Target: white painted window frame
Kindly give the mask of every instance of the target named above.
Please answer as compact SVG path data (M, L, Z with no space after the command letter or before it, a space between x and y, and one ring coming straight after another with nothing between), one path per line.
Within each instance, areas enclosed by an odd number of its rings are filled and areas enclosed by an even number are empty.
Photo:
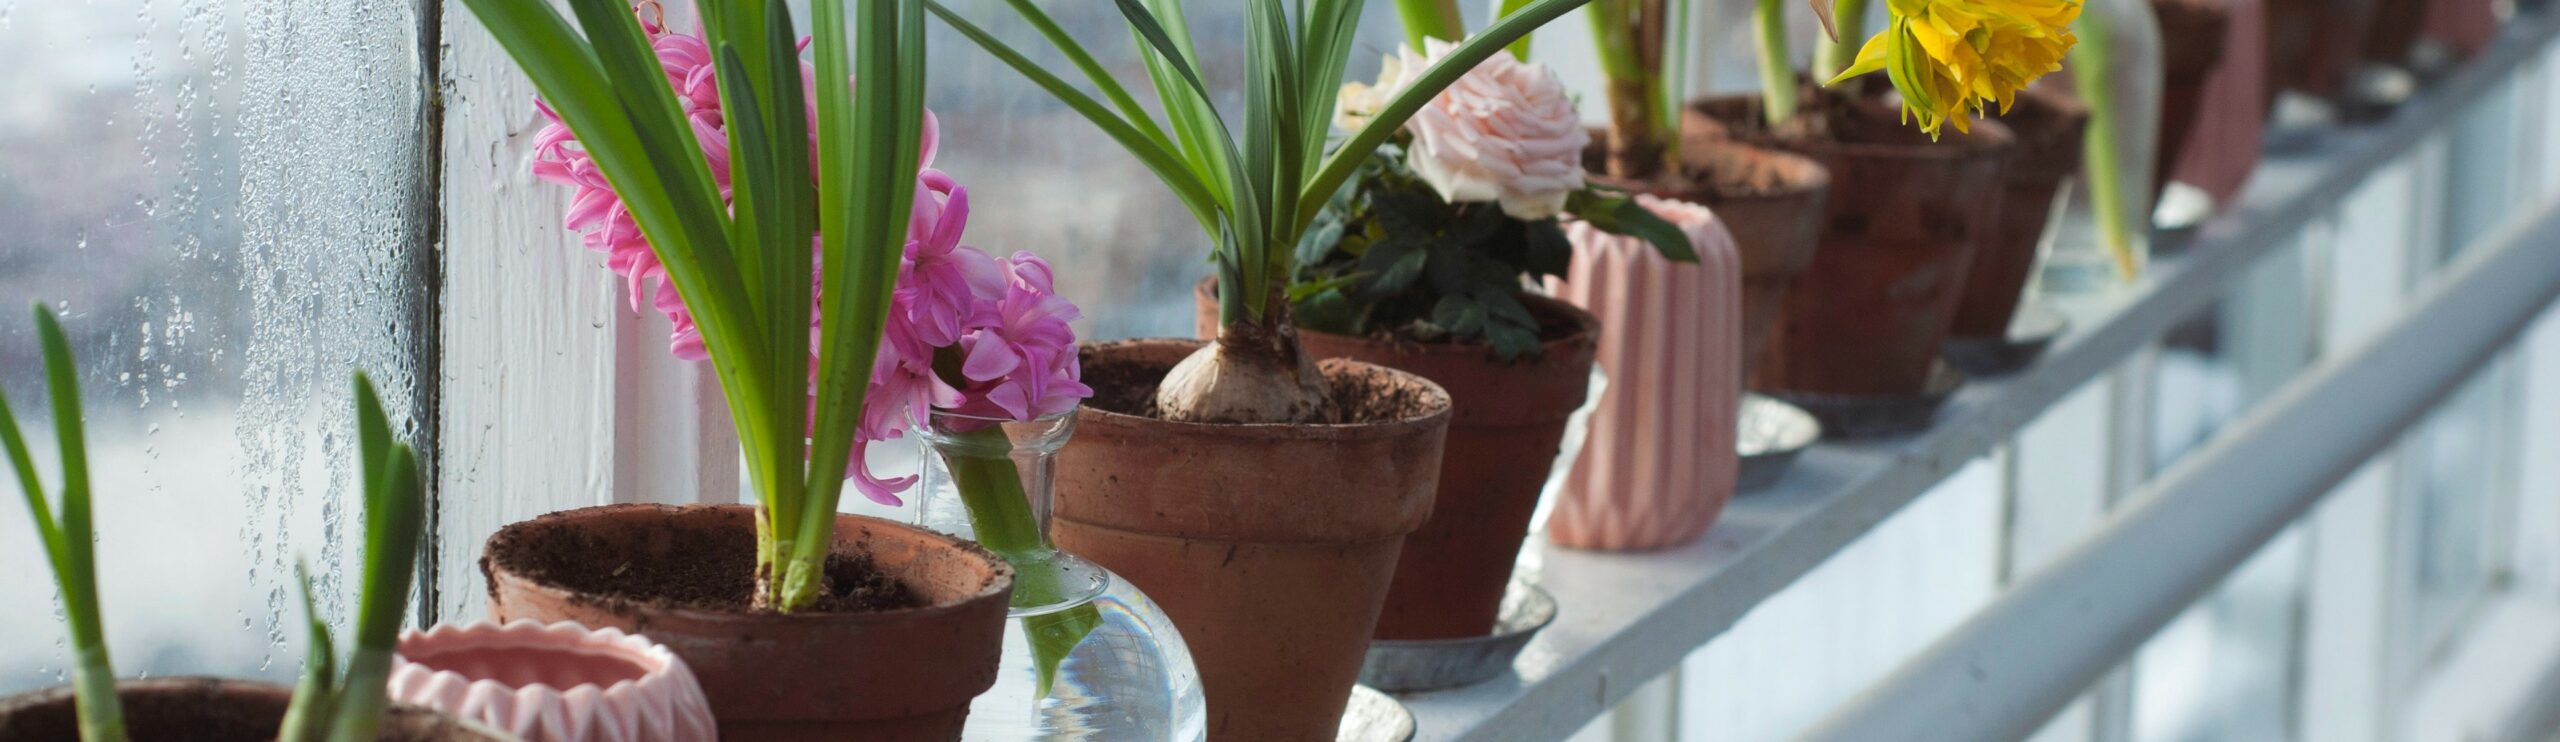
M737 449L718 387L708 372L668 354L669 322L630 293L561 222L568 190L531 176L532 140L541 125L530 85L482 26L457 4L447 3L441 21L444 44L441 55L444 274L438 422L444 444L438 468L435 548L436 617L450 620L480 617L485 603L476 562L482 542L499 526L549 512L610 503L734 502L737 497Z

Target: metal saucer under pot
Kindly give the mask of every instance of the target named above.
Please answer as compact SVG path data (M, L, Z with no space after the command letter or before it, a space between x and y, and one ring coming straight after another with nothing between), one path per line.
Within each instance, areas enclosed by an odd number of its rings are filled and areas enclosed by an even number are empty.
M1455 688L1489 680L1509 672L1515 659L1537 632L1552 623L1557 613L1557 603L1549 593L1522 580L1514 579L1505 593L1493 633L1488 636L1421 640L1371 640L1360 676L1363 685L1390 692L1415 692Z
M2022 305L2011 322L2006 336L1999 338L1950 338L1942 349L1943 358L1958 370L1975 377L1996 377L2014 373L2034 363L2069 327L2069 319L2059 310L2042 302L2031 301Z
M1965 383L1967 376L1941 360L1934 369L1925 389L1919 394L1906 396L1850 395L1797 392L1770 392L1775 396L1810 412L1820 423L1825 437L1836 439L1862 439L1905 435L1926 430L1934 423L1937 412Z
M1813 415L1787 402L1762 394L1745 392L1738 411L1736 445L1739 465L1736 484L1738 493L1746 493L1766 488L1779 480L1799 455L1822 437L1822 425Z

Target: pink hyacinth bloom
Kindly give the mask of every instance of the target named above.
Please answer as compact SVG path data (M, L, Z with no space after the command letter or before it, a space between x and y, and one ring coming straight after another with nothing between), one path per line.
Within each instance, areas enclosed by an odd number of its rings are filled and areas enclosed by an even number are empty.
M859 492L878 502L895 506L916 477L880 478L867 471L864 456L870 443L902 437L918 412L940 408L982 417L1021 420L1066 413L1092 392L1081 382L1072 324L1081 311L1056 293L1050 265L1023 251L1003 260L960 242L971 211L967 191L946 174L930 168L939 144L938 123L929 110L923 123L917 195L909 217L908 239L846 473ZM606 256L606 266L625 281L635 311L644 297L673 323L672 354L691 361L709 358L699 329L630 212L574 135L551 108L537 100L537 110L547 124L535 135L533 173L539 178L575 189L563 225L582 234L583 245ZM712 57L701 39L649 26L654 48L724 200L731 195L729 150ZM960 378L945 378L934 366L945 353L962 360ZM815 340L823 272L813 272L812 336ZM813 72L803 63L804 84L814 101ZM811 388L814 398L816 350L813 342ZM821 244L812 236L813 262Z

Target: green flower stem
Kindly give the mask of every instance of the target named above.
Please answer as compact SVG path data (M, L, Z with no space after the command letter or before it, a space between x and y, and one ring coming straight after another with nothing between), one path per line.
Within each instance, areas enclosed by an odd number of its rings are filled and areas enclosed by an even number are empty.
M1675 137L1676 125L1665 127L1663 59L1658 54L1648 57L1647 48L1659 52L1662 29L1639 22L1646 0L1593 0L1588 10L1598 62L1606 80L1605 88L1610 132L1607 172L1613 176L1635 179L1650 178L1676 159Z
M1853 65L1858 51L1869 35L1864 31L1870 0L1836 0L1834 4L1834 21L1838 36L1818 39L1812 78L1818 81L1829 80Z
M102 643L79 648L73 673L75 702L81 739L85 742L124 742L128 737L122 716L120 699L115 688L116 680L106 648Z
M2141 196L2126 189L2121 136L2115 111L2114 89L2107 83L2113 78L2111 29L2104 13L2084 13L2080 19L2085 28L2067 59L2077 79L2083 81L2077 90L2091 114L2084 144L2085 171L2101 242L2113 259L2119 276L2129 281L2137 278L2140 270L2134 246L2137 213L2133 202Z
M1507 48L1518 60L1525 61L1529 59L1534 34L1524 34ZM1528 4L1530 0L1499 0L1494 17L1498 20L1509 16Z
M1791 62L1783 0L1759 0L1754 15L1758 55L1762 86L1763 112L1769 126L1774 128L1794 117L1800 103L1794 68Z
M1032 511L1016 465L1007 455L974 455L947 449L956 448L990 452L1010 450L1012 443L1000 427L990 427L979 430L947 434L961 443L948 447L942 454L963 503L969 513L978 543L1006 558L1033 556L1052 550ZM1018 582L1016 603L1022 592Z
M1069 598L1059 581L1060 571L1049 566L1056 553L1032 508L1018 467L1008 455L978 455L970 452L1006 452L1013 446L1000 427L949 434L956 442L938 447L980 544L1016 566L1016 581L1010 604L1017 607L1050 607ZM1020 618L1039 673L1040 693L1045 697L1053 683L1058 665L1100 624L1100 611L1087 601L1070 608Z

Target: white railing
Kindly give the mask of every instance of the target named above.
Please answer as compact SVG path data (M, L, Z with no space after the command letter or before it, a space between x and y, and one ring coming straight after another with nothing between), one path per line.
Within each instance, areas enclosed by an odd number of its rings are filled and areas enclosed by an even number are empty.
M2052 299L2074 327L2033 369L1968 386L1927 432L1898 440L1816 447L1776 489L1743 497L1702 544L1652 555L1599 555L1536 547L1526 560L1567 608L1516 665L1516 676L1465 689L1406 697L1425 739L1671 739L1758 739L1821 727L1831 739L1984 739L2025 738L2075 699L2092 699L2046 740L2176 736L2175 732L2135 734L2134 684L2121 672L2143 642L2286 528L2336 537L2363 527L2373 539L2327 538L2322 558L2382 571L2410 569L2406 546L2390 543L2407 498L2359 496L2320 530L2303 525L2304 510L2360 465L2375 459L2458 384L2503 366L2487 363L2560 287L2560 223L2542 218L2551 201L2547 99L2560 17L2520 15L2494 50L2437 80L2386 122L2300 136L2263 165L2238 203L2166 254L2139 286ZM1744 678L1725 662L1700 675L1699 648L1770 638L1767 629L1743 637L1755 610L1798 616L1855 608L1824 594L1820 611L1778 607L1842 561L1900 558L1855 553L1918 506L1968 488L1996 490L1986 574L1921 578L2002 585L1894 656L1911 659L1889 681L1827 721L1820 707L1777 722L1736 724L1720 694L1809 672L1831 672L1831 707L1891 669L1806 668L1763 656ZM2277 731L2302 739L2431 739L2428 711L2369 708L2411 687L2399 678L2440 652L2370 648L2390 626L2336 626L2306 618L2293 646L2351 644L2367 668L2291 682ZM2224 317L2223 340L2262 365L2244 382L2274 393L2158 476L2155 425L2164 338L2201 315ZM2312 589L2341 566L2290 564L2298 611L2384 613L2374 587ZM2466 209L2507 220L2510 230L2484 239L2447 225L2480 221ZM2077 458L2096 472L2059 486L2052 459ZM2478 143L2475 128L2484 119L2509 125L2508 143ZM2504 150L2498 172L2480 171L2472 145ZM2471 610L2466 627L2499 623L2500 612ZM2517 199L2467 198L2485 182ZM2062 444L2039 426L2077 426ZM1879 611L1860 620L1891 623L1908 617ZM2082 610L2109 613L2109 621L2082 620ZM2323 261L2388 262L2339 268ZM1803 625L1791 640L1828 629Z

